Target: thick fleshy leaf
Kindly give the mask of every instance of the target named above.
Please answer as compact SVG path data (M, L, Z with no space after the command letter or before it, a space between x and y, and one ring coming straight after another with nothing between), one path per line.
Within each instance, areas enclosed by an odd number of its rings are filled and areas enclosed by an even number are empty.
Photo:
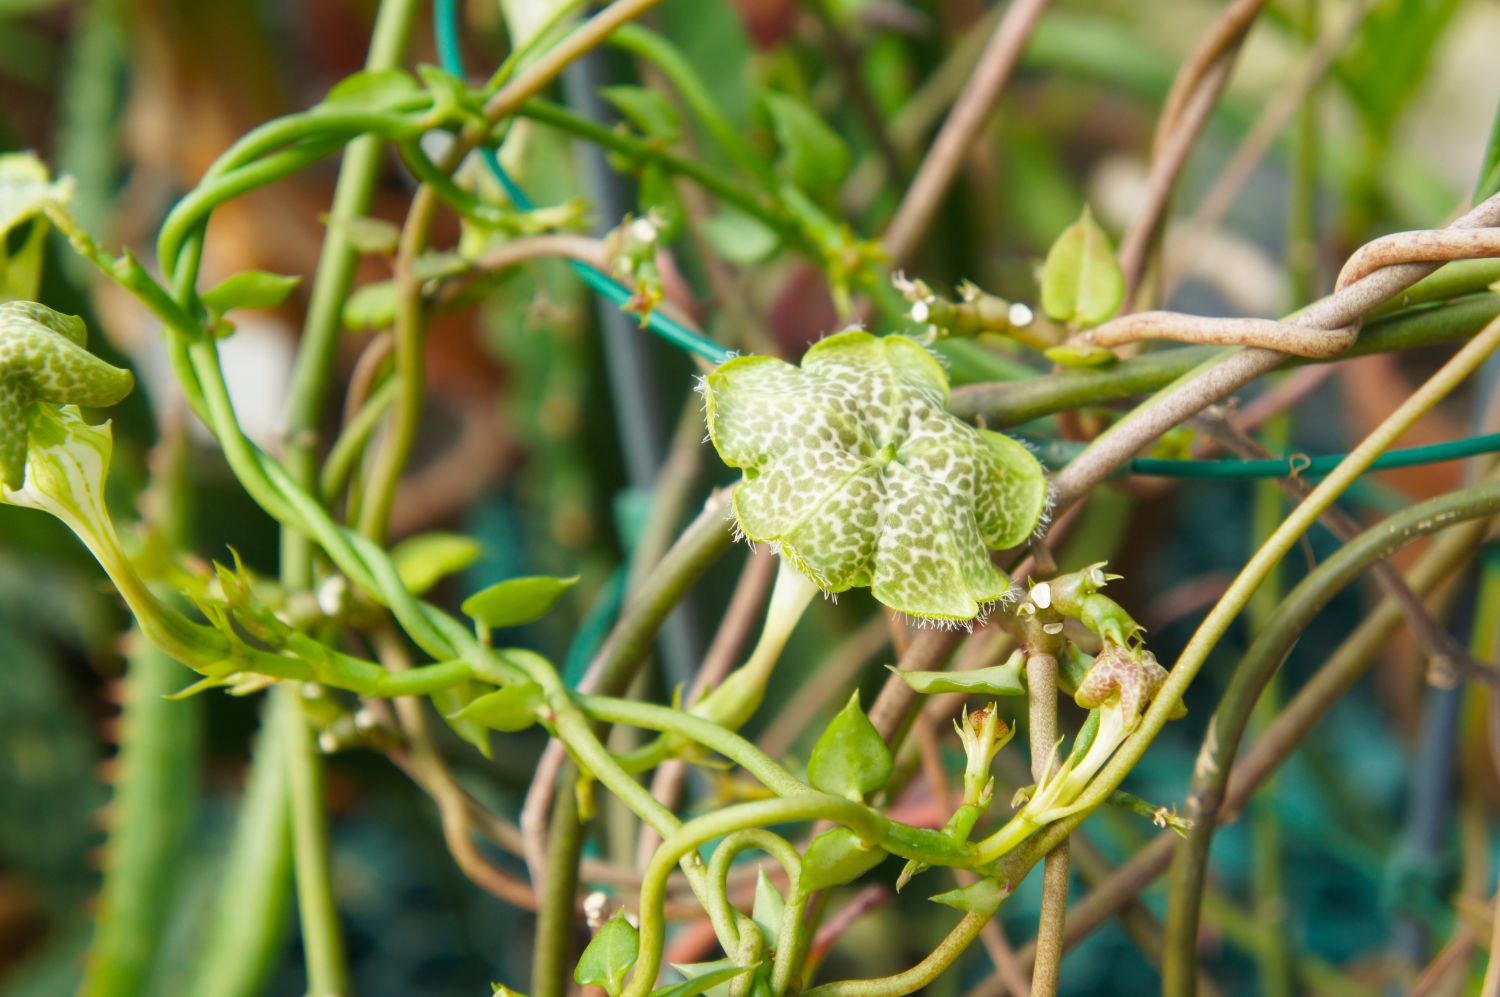
M781 930L786 906L785 899L767 877L763 868L758 868L756 887L752 910L752 920L758 928L767 947L773 949Z
M624 977L638 957L639 934L621 910L602 926L585 949L574 971L574 979L579 985L603 987L611 997L618 997L623 988Z
M809 758L808 779L815 787L825 792L857 801L884 786L893 771L893 761L888 746L860 707L857 690L820 736Z
M440 532L417 534L405 539L392 548L391 555L403 584L414 595L423 595L443 578L467 568L482 556L483 548L476 540L459 534Z
M720 366L704 382L709 434L723 461L746 472L734 492L735 515L747 538L775 544L820 587L832 593L867 584L884 604L914 616L970 620L1009 589L1008 578L990 564L988 550L1017 545L1034 529L1046 504L1047 482L1039 464L1022 445L1006 437L973 428L947 412L948 384L944 371L924 348L908 338L850 331L827 338L809 349L799 367L768 357L739 357Z
M283 303L300 282L301 277L277 274L259 270L249 270L235 274L203 293L200 297L204 305L218 315L238 308L264 309L274 308Z
M474 699L448 719L474 723L503 732L515 732L527 729L537 722L537 712L545 697L542 688L532 681L508 686Z
M529 576L504 580L488 587L464 600L461 607L463 612L484 627L492 629L520 625L531 622L546 614L565 593L578 582L578 576L559 578L548 576Z
M839 135L826 124L821 117L796 98L775 92L766 92L763 97L773 127L780 152L777 163L784 174L803 189L816 193L833 190L848 171L851 160L849 150Z
M1094 326L1110 318L1120 306L1125 292L1124 276L1108 238L1085 206L1082 216L1061 234L1050 249L1043 268L1041 297L1044 310L1053 319L1077 327Z
M851 882L878 865L887 857L887 853L878 848L866 845L848 828L836 827L818 836L810 842L804 855L800 885L803 891L810 893Z

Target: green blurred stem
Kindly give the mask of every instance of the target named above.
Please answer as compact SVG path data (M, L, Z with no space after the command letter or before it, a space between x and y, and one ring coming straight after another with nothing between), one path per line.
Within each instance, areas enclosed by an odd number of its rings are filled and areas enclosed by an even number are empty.
M1160 349L1104 367L1068 370L1027 379L961 387L953 391L951 409L965 419L984 419L992 429L1022 424L1063 410L1120 401L1160 389L1202 364L1233 351L1211 346ZM1500 312L1500 294L1482 292L1496 278L1472 268L1461 271L1463 285L1443 284L1444 296L1465 291L1474 292L1441 307L1421 308L1369 322L1353 347L1336 360L1466 340ZM1451 264L1399 296L1404 300L1427 293L1428 282L1443 277L1457 265ZM1313 361L1291 357L1282 367L1300 366Z
M309 991L315 997L336 997L349 992L347 964L333 891L322 760L302 710L300 685L288 682L272 693L278 702L276 713L283 727L297 897ZM286 466L290 478L309 491L317 486L317 432L331 383L342 309L359 256L345 226L330 225L323 243L289 390ZM349 143L339 172L330 217L339 222L368 212L384 143L378 135L364 135ZM380 0L365 68L378 71L400 67L419 3L414 0ZM282 534L282 582L301 589L313 584L312 547L304 533L286 528Z
M1257 963L1261 992L1271 997L1291 997L1293 966L1284 929L1285 905L1282 887L1281 836L1275 810L1274 779L1269 779L1250 809L1252 852L1252 894L1254 914L1262 929L1252 950ZM1257 546L1271 536L1284 514L1284 503L1278 483L1269 479L1256 482L1252 503L1252 536ZM1246 619L1250 633L1262 633L1275 620L1275 611L1283 596L1282 566L1275 567L1246 605ZM1270 678L1253 711L1252 728L1261 732L1275 719L1282 702L1279 673ZM1286 452L1290 442L1290 417L1284 412L1267 421L1262 433L1262 443L1273 452Z
M1294 510L1240 572L1188 642L1140 724L1090 784L1078 803L1079 811L1057 821L1000 862L995 873L1004 880L1014 882L1055 843L1063 839L1119 785L1144 754L1226 630L1243 609L1246 600L1320 515L1386 450L1423 415L1472 374L1500 344L1500 321L1492 321L1373 431ZM1191 986L1191 974L1183 979Z
M301 703L302 687L294 682L279 684L270 695L281 701L278 710L286 752L296 890L309 997L340 997L350 992L345 953L332 886L331 853L327 823L322 760Z
M1234 758L1256 700L1307 625L1336 593L1381 559L1415 539L1461 522L1500 511L1500 482L1488 482L1424 502L1369 529L1320 564L1283 601L1238 664L1212 721L1213 736L1205 740L1185 810L1195 823L1174 859L1166 927L1164 993L1190 994L1196 967L1197 929L1208 853Z
M745 138L742 129L733 123L689 62L671 42L661 35L637 24L627 24L616 30L610 39L610 43L651 63L667 77L696 117L731 160L753 178L768 192L774 192L780 184L771 169Z
M81 993L87 997L125 997L146 992L174 900L179 896L178 875L197 809L202 706L195 700L176 703L165 698L182 687L182 666L135 634L130 639L135 648L127 664L118 763L118 780L110 807L110 833L107 841L105 876Z
M826 820L846 826L862 838L895 855L928 863L968 867L970 850L942 832L899 824L864 804L820 792L812 791L778 799L757 801L726 807L680 825L669 815L672 825L664 830L662 825L652 822L664 839L645 871L640 898L640 954L625 992L626 997L647 997L660 970L665 931L663 908L670 874L680 863L705 909L712 909L712 888L705 881L699 847L738 831L795 822ZM933 970L934 975L956 958L960 947L939 967ZM719 939L727 951L732 951L733 940Z
M292 873L284 711L301 707L287 697L267 696L262 711L262 726L254 744L248 782L241 801L205 940L198 951L186 993L192 997L254 997L262 992L283 948L290 909Z
M901 973L877 979L841 981L818 986L804 992L804 997L895 997L916 992L932 983L947 970L978 936L993 914L968 913L925 959L915 966Z
M416 441L425 391L424 356L426 313L421 293L422 282L414 271L415 260L427 248L439 201L433 187L423 183L414 194L400 237L395 264L396 301L393 333L396 381L400 384L396 404L383 439L372 460L359 521L359 533L378 541L385 536L398 482ZM619 28L653 8L661 0L614 0L502 86L484 105L482 119L465 126L438 166L447 173L456 169L467 154L487 139L499 121L515 114L530 99L558 78L566 67L602 43Z

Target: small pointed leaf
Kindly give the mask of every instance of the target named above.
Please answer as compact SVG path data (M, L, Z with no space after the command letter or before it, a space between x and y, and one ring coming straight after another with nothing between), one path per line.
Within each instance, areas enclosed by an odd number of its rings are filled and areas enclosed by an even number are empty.
M639 932L625 917L623 909L602 926L585 949L574 971L574 979L580 986L602 986L611 997L617 997L622 992L626 973L637 960L639 944Z
M389 255L394 253L399 243L400 231L396 225L386 220L363 216L342 217L323 215L320 219L329 230L339 232L358 253L374 255Z
M599 92L602 97L615 107L622 117L641 133L649 137L669 141L676 139L681 130L680 116L670 100L658 90L636 85L620 85L600 88Z
M536 723L539 708L546 698L541 686L532 682L523 682L477 697L449 718L473 723L504 732L514 732L526 729Z
M203 303L210 311L220 315L238 308L267 309L275 308L283 303L300 282L301 278L297 276L277 274L259 270L248 270L233 275L205 292L200 296Z
M389 328L394 322L396 302L396 289L394 281L386 280L365 285L357 289L346 299L342 312L342 320L345 327L352 330L373 330Z
M1124 277L1106 233L1099 227L1086 207L1079 220L1064 230L1049 251L1043 270L1041 296L1044 310L1053 319L1079 328L1096 325L1110 318L1120 306L1124 295Z
M579 577L560 578L548 576L530 576L510 579L494 584L467 598L462 604L462 611L482 626L491 629L521 625L535 620L549 612L562 595L577 583Z
M341 80L330 89L323 103L344 109L377 112L395 109L410 103L412 99L421 95L422 89L409 73L399 69L367 69L355 73Z
M801 889L806 893L812 893L851 882L878 865L887 857L887 853L878 848L867 846L850 829L838 827L819 835L810 842L804 855L800 883Z
M914 691L920 694L954 693L993 696L1021 696L1026 694L1021 668L1022 659L1014 658L1003 664L975 670L955 672L937 671L917 671L905 672L892 668Z
M1010 894L995 879L983 879L969 886L945 892L929 898L934 902L968 913L991 915L997 910L1003 900Z
M439 532L411 536L397 544L390 553L403 584L414 595L423 595L443 578L463 570L475 562L483 553L483 548L477 541L459 534Z
M811 783L820 790L854 800L862 800L864 796L881 788L890 777L893 765L889 749L860 706L857 690L842 710L830 723L815 745L808 762L808 776Z
M704 219L702 226L704 235L717 253L727 261L744 265L764 262L776 251L781 241L779 233L754 216L735 209L725 207Z
M817 114L800 101L786 94L769 92L764 95L765 106L770 117L779 150L778 165L783 174L798 186L812 193L828 192L837 186L850 168L851 156L845 143Z
M752 919L759 929L767 948L773 948L779 935L785 912L785 901L783 896L770 881L762 868L757 868L757 881L752 912Z
M697 997L725 987L729 982L757 968L759 964L748 966L736 965L726 958L712 962L692 964L674 964L674 968L689 978L675 985L664 986L652 991L651 997Z

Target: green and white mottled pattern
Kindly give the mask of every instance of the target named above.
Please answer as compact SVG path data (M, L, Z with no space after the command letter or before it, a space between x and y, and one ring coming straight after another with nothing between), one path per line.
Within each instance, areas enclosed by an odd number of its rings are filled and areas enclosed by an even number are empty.
M12 489L20 488L24 479L33 408L36 403L69 404L96 407L115 405L129 393L134 383L131 373L108 364L86 351L86 331L82 321L33 302L16 301L0 303L0 482Z
M1022 445L1003 435L969 426L946 411L950 390L945 372L924 348L906 337L846 331L823 340L808 350L799 368L772 357L750 356L727 361L708 376L704 388L710 437L724 462L745 472L732 497L738 525L750 540L772 543L827 592L868 585L883 604L915 617L969 620L1009 591L1009 578L991 564L988 551L1021 544L1035 528L1045 508L1048 486L1041 466Z

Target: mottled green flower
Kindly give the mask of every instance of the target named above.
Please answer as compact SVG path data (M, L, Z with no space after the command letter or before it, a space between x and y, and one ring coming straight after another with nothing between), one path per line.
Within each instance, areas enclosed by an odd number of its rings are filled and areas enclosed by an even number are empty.
M967 620L1007 593L1010 580L990 562L989 551L1023 543L1036 526L1046 505L1047 483L1041 466L1021 444L1000 434L972 427L948 413L949 385L945 372L924 348L908 338L848 331L824 339L809 350L798 367L767 356L748 356L727 361L707 377L704 391L710 437L724 462L745 472L733 495L734 516L750 540L771 543L826 592L867 585L886 606L916 617Z
M113 367L85 350L86 332L82 321L29 301L0 302L0 485L19 490L25 475L27 449L35 403L73 404L91 407L115 405L129 393L134 383L130 371Z

